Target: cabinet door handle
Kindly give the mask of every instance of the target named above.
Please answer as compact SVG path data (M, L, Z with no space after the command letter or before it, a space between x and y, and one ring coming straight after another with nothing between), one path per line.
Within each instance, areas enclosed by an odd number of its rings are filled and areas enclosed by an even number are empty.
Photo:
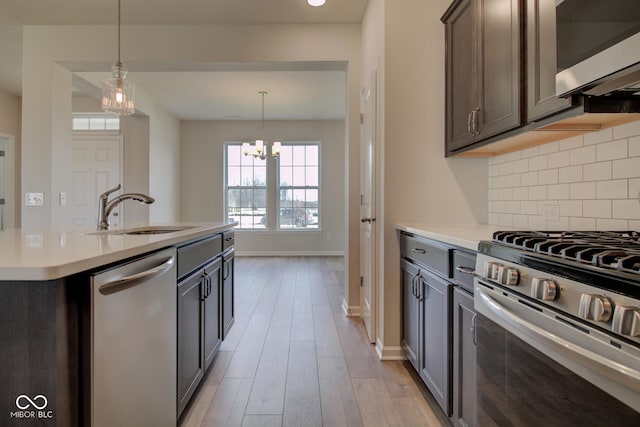
M472 130L472 118L473 112L470 112L468 115L468 121L467 125L468 133L472 135L474 135L473 131Z
M455 267L455 270L461 273L472 275L475 275L475 270L471 268L462 266L463 265L459 265Z
M426 252L426 250L421 248L413 248L412 251L414 253L425 254Z
M418 277L417 275L413 277L412 282L412 296L415 298L417 298L416 291L416 285Z
M473 111L472 120L473 134L475 135L479 135L480 131L479 122L477 119L478 113L480 113L480 107L478 107Z
M477 346L477 340L476 333L477 329L476 325L477 319L477 314L474 314L472 318L470 331L472 335L473 341L474 346Z

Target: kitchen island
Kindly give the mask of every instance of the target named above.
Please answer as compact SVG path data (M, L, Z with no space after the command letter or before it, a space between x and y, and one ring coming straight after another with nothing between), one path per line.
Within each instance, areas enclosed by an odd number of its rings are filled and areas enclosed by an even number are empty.
M93 297L89 290L93 273L107 270L165 249L180 253L181 248L216 236L221 245L210 251L210 258L221 255L223 233L230 233L235 223L185 223L167 225L130 227L99 232L89 229L69 228L34 230L12 229L0 232L0 367L0 425L25 425L68 426L87 425L89 419L87 397L91 388L90 378L93 343L88 340L91 334L90 303ZM175 395L175 383L167 385ZM174 268L173 282L177 284Z

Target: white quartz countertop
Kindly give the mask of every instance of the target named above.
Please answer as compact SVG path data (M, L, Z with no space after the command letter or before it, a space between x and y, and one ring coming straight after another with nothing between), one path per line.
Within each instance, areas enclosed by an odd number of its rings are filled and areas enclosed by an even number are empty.
M37 229L11 229L0 231L0 281L52 280L89 270L118 261L226 230L234 227L236 223L208 222L206 223L188 223L152 224L156 226L180 226L191 227L180 231L161 234L135 235L113 234L119 231L149 224L124 225L120 230L116 229L96 233L95 229L78 227Z
M469 249L477 251L479 242L483 240L491 240L494 232L502 230L509 230L513 228L496 225L476 224L431 224L427 223L421 224L415 224L396 224L398 230L404 231L427 238Z

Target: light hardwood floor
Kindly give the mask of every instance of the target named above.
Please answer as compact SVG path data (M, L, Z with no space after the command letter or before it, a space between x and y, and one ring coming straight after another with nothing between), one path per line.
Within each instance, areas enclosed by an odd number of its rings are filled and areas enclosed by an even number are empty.
M220 426L289 426L293 427L320 426L443 426L446 421L431 408L402 362L383 362L378 359L373 346L367 340L362 321L358 318L347 318L340 307L343 297L343 257L309 257L247 258L237 257L236 262L235 323L196 395L181 418L181 427Z

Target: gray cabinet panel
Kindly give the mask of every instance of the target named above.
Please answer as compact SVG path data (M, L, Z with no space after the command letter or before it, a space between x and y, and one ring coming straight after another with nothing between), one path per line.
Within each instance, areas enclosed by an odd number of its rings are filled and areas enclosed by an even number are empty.
M427 271L422 271L420 282L420 299L423 305L421 328L422 332L421 359L419 374L447 416L451 415L450 385L451 381L451 328L450 321L451 293L452 285Z
M232 248L223 255L222 287L221 304L221 324L222 340L226 337L230 330L234 322L234 296L235 292L234 287L234 266L235 262L234 251Z
M473 306L473 295L459 288L455 288L453 294L453 414L452 419L455 425L461 427L472 427L476 425L476 376L474 330L476 313Z
M203 298L203 325L204 347L204 365L205 371L209 368L221 344L220 315L220 299L221 277L222 261L219 256L215 261L206 266L204 270L203 285L205 290Z
M401 262L401 278L403 306L402 331L402 346L407 358L418 372L420 368L418 362L420 344L421 340L420 321L420 305L417 296L417 281L419 270L415 265L403 260Z
M198 271L181 282L178 287L178 379L177 383L178 389L178 416L180 415L188 403L204 374L203 352L201 335L202 331L202 322L203 312L201 302L203 291L202 273Z

